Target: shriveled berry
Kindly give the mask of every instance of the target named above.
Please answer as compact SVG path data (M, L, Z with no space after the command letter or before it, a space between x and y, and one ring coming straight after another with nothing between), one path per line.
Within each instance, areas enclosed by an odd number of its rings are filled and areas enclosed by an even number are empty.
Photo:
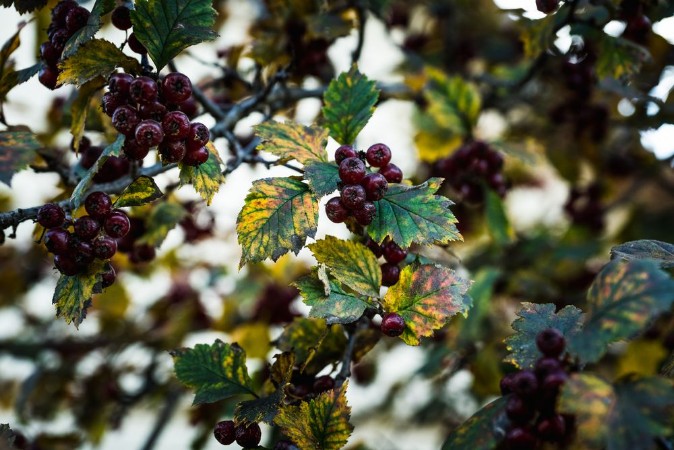
M390 148L386 145L382 143L378 143L371 146L367 149L366 154L366 158L369 164L374 167L381 167L385 166L390 162L391 158L391 152Z
M134 52L143 55L147 53L147 49L140 42L137 38L135 34L136 33L131 33L128 38L127 42L129 46L129 48Z
M114 112L112 116L112 122L113 126L118 132L127 136L133 136L137 126L140 122L140 117L139 117L136 109L128 105L120 105Z
M349 216L349 210L343 205L339 196L330 199L327 203L325 209L327 215L330 220L335 223L341 223L345 221Z
M166 101L172 103L180 103L189 99L192 94L192 86L188 77L182 73L176 72L171 72L162 80L162 92Z
M534 450L538 443L537 439L531 432L524 428L518 427L510 430L507 434L505 440L508 449L513 450Z
M40 50L40 56L42 60L47 65L53 67L57 64L61 56L61 52L49 41L41 43Z
M382 249L383 255L387 262L394 264L396 264L404 260L407 255L407 251L403 250L400 246L392 240L388 240L382 244Z
M79 6L69 11L66 17L66 28L71 35L85 26L90 16L90 12L84 7Z
M366 168L364 163L358 157L349 157L342 161L339 166L339 176L342 182L346 184L359 184L366 174Z
M133 247L129 256L130 261L137 264L140 263L144 263L152 261L156 257L156 252L155 248L147 244L137 244L133 246Z
M101 104L103 112L111 118L118 107L126 104L126 101L121 95L109 92L108 92L103 95Z
M400 277L400 268L396 264L392 264L387 262L387 263L382 264L381 268L382 276L382 286L392 286L398 282Z
M357 157L357 151L350 145L341 145L335 152L335 161L339 166L344 159L353 157Z
M141 104L146 104L156 102L158 95L158 90L157 83L151 78L144 75L133 80L130 85L129 94L130 98L134 101Z
M174 141L186 139L189 135L191 126L188 116L182 112L178 111L172 111L165 115L162 121L162 127L167 138Z
M186 146L184 141L168 141L166 140L160 144L158 148L159 153L161 156L163 161L169 163L173 163L180 162L184 157L186 153Z
M353 210L352 213L357 222L362 226L367 226L373 221L377 211L376 207L373 202L367 200L362 204L361 208Z
M88 241L92 239L97 236L100 230L100 224L97 220L90 216L83 216L74 221L74 232L79 238L83 240Z
M388 313L383 316L380 327L381 331L386 335L391 337L395 337L401 335L405 328L405 321L398 313L392 312L393 313Z
M38 75L38 79L42 85L46 87L51 90L57 89L58 69L50 66L43 66L40 70Z
M116 253L117 249L117 244L116 240L109 236L102 235L98 237L94 240L92 244L93 248L93 253L96 258L103 260L110 259Z
M89 194L86 198L84 204L86 212L95 219L102 220L112 211L112 201L107 193L97 191Z
M204 146L209 142L210 138L210 132L206 126L202 123L198 122L193 122L190 126L190 130L186 139L187 151L198 149Z
M313 392L317 394L328 391L334 388L335 384L335 380L327 374L323 376L317 377L313 384Z
M132 138L127 138L124 143L122 150L124 154L128 159L133 160L139 161L144 159L148 154L151 148L140 144L136 139Z
M362 179L361 184L365 189L368 200L375 201L379 200L383 198L388 189L388 182L384 176L379 173L369 173Z
M221 421L217 423L214 429L214 437L220 444L224 445L228 445L232 444L235 440L236 436L235 431L235 423L231 420L227 420L225 421Z
M39 210L37 216L37 220L39 224L46 228L52 228L59 227L64 224L65 218L65 211L61 207L56 204L50 203L42 206Z
M105 271L101 273L101 284L102 288L106 288L110 286L115 283L116 277L116 271L112 265L108 264Z
M122 238L129 233L131 226L130 218L121 210L115 210L109 214L104 223L104 230L107 235L113 238Z
M358 185L347 185L342 189L341 196L341 200L343 205L347 208L353 210L361 208L366 199L366 195L365 190L362 186Z
M135 132L135 138L139 145L150 148L156 146L164 140L164 132L160 123L153 120L142 120L137 126Z
M535 373L531 370L526 369L519 372L514 376L513 383L513 390L518 394L524 397L528 397L533 396L537 392L539 384Z
M131 29L132 25L129 8L123 6L119 6L112 11L111 18L112 25L121 30L126 30Z
M518 423L526 423L534 417L536 410L530 403L518 395L514 394L509 397L507 401L505 410L508 417L511 421Z
M44 243L47 249L50 252L57 255L67 254L70 248L69 244L70 240L70 234L67 230L60 228L54 228L46 231Z
M168 110L165 105L158 101L153 102L141 104L139 107L139 116L143 119L149 119L154 120L160 123L162 122Z
M379 173L384 176L386 180L390 183L400 183L403 179L403 173L401 169L394 164L390 163L380 168Z
M237 444L245 448L255 447L259 445L261 438L261 429L257 423L253 423L246 426L246 425L241 424L236 427L235 434Z
M64 254L57 254L54 258L54 263L57 269L64 275L69 276L73 276L80 273L80 267L74 258Z
M190 149L188 147L187 151L182 161L185 164L191 166L198 166L204 163L208 160L209 156L209 152L206 147L202 147L195 149Z
M536 343L539 350L546 356L553 357L557 357L562 354L565 348L565 339L563 334L558 330L551 327L540 332L536 337Z
M537 433L540 438L544 440L553 442L562 440L564 438L566 431L566 423L564 417L558 414L555 414L551 416L540 420L537 426Z

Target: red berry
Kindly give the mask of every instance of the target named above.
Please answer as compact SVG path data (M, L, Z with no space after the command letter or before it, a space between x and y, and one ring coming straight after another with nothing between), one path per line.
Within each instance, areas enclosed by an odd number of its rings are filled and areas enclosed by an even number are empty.
M500 391L503 396L510 394L514 391L514 385L513 380L515 373L511 373L503 376L500 382Z
M382 286L392 286L396 284L399 280L400 276L400 268L396 264L392 264L387 262L387 263L382 264L381 268L382 276Z
M136 109L128 105L120 105L114 112L112 116L112 122L113 126L118 132L127 136L133 136L136 130L136 126L140 123L140 119L136 110Z
M524 428L517 427L510 430L507 434L505 440L506 444L510 450L534 450L538 443L536 437L529 431Z
M81 239L87 241L91 240L99 234L100 228L100 224L97 220L90 216L83 216L74 221L74 231L76 235Z
M369 164L374 167L381 167L385 166L390 162L391 158L391 151L389 147L382 143L378 143L371 146L367 149L366 154L366 158Z
M90 12L85 8L79 6L69 11L66 17L66 29L71 35L82 28L86 25L88 21L90 16Z
M124 98L129 97L130 86L134 79L132 75L125 73L113 73L108 80L108 84L109 92L116 94Z
M175 105L175 109L184 113L191 119L197 116L199 111L198 103L196 101L193 97L191 97L185 101Z
M141 104L139 107L139 114L142 119L151 119L161 123L163 119L167 113L167 109L165 105L158 101L153 102Z
M135 132L135 137L138 144L144 147L155 147L164 140L164 132L160 123L153 120L142 120L137 126Z
M116 278L116 271L112 265L108 264L106 270L100 274L101 276L101 284L102 288L106 288L110 286L115 282Z
M564 438L566 431L566 423L563 416L556 414L541 420L537 426L537 433L540 438L546 441L559 441Z
M109 214L104 223L105 234L113 238L122 238L128 234L131 228L131 222L127 215L121 210L114 210Z
M186 146L184 141L166 141L166 140L159 145L158 150L161 156L163 161L167 163L173 163L180 162L184 157L186 153Z
M66 17L69 12L74 8L78 7L78 3L73 0L65 0L60 2L52 9L51 14L51 19L54 24L59 27L64 27L66 24Z
M379 200L383 198L388 189L388 182L382 174L378 173L370 173L365 176L361 182L361 184L365 189L368 200L375 201Z
M553 372L549 374L543 379L542 386L543 391L549 394L553 395L557 393L559 389L569 378L567 373L562 370L558 370L560 371Z
M372 252L377 258L381 257L383 253L381 246L375 241L373 240L369 237L367 237L365 244Z
M349 157L342 161L339 166L339 176L342 181L347 184L359 184L366 174L366 168L364 163L357 157Z
M362 208L362 206L366 199L366 195L365 190L362 186L358 185L347 185L342 189L341 196L341 201L344 206L349 209L354 210Z
M345 221L349 216L349 212L347 208L343 205L339 196L330 199L327 203L325 209L327 215L330 220L335 223L341 223Z
M62 255L68 253L70 246L70 234L67 230L60 228L54 228L46 231L44 243L47 249L50 252L57 255Z
M116 253L117 249L117 242L112 237L108 236L99 236L92 242L93 252L94 256L99 259L104 260L110 259Z
M384 176L386 180L390 183L400 183L403 179L403 173L401 169L394 164L390 163L385 166L381 167L378 173Z
M199 122L191 122L189 133L186 140L187 149L188 151L198 149L205 146L209 142L210 138L210 132L207 127L203 124Z
M50 41L58 52L62 52L67 42L71 35L69 34L67 30L63 29L58 29L50 36Z
M140 263L144 263L152 261L156 257L156 252L155 248L147 244L138 244L134 245L129 256L130 261L136 264Z
M514 375L513 382L513 388L514 392L524 397L530 397L536 394L539 385L535 374L532 370L523 370Z
M140 42L137 38L135 34L136 33L131 33L128 38L127 42L129 46L129 48L134 52L143 55L147 53L147 49Z
M39 224L46 228L54 228L62 226L65 220L65 213L63 209L56 204L51 203L45 205L40 208L37 215L37 220Z
M217 423L214 429L214 437L220 444L224 445L228 445L232 444L235 440L236 436L235 431L235 424L231 419L226 421L222 421Z
M112 211L112 202L108 194L98 191L89 194L86 198L84 204L86 212L95 219L102 220Z
M518 423L525 423L532 419L536 412L535 408L521 397L515 394L509 397L507 401L505 410L508 417L511 421Z
M362 204L361 208L353 210L352 213L357 222L362 226L366 226L370 224L374 219L376 215L377 209L373 202L367 200Z
M170 103L180 103L189 99L192 94L192 86L188 77L182 73L174 72L169 74L162 80L162 92L166 101Z
M139 144L137 140L131 138L127 138L124 143L122 150L125 155L128 159L133 160L139 161L144 159L148 154L151 148L140 144Z
M172 111L165 115L162 121L162 127L167 138L174 141L186 139L189 136L191 127L190 121L187 115L179 111Z
M313 391L316 395L333 389L335 385L335 380L327 374L323 376L317 377L313 384Z
M48 66L52 67L56 66L61 56L61 52L49 41L41 43L40 50L40 56L43 62Z
M394 337L398 336L402 334L405 328L405 321L399 314L392 312L384 315L380 326L381 331L387 336Z
M112 25L121 30L127 30L131 28L132 24L130 15L130 11L127 7L123 6L119 6L112 11L111 18Z
M63 275L70 276L74 276L80 272L80 267L77 262L74 258L64 254L57 254L54 258L54 263L56 267Z
M46 87L51 90L57 89L57 81L59 72L58 69L50 66L43 66L40 70L38 75L38 79L42 85Z
M94 181L97 183L105 183L114 181L125 175L129 172L130 164L128 159L120 157L112 156L107 159L99 171L94 177Z
M561 370L562 368L560 361L555 358L545 357L539 359L536 363L535 368L535 372L539 379L543 379L549 374Z
M204 163L208 160L209 156L209 150L205 147L201 147L196 149L190 150L189 146L185 155L182 160L183 163L190 166L198 166Z
M91 146L91 142L90 139L85 136L83 136L80 141L79 144L79 152L83 152L88 150ZM75 142L74 137L72 140L71 138L70 149L75 152Z
M339 166L343 160L347 158L356 157L357 153L353 146L347 145L341 145L335 152L335 161Z
M129 95L132 100L140 104L147 104L155 102L158 97L158 90L157 83L151 78L144 75L133 80L130 85Z
M257 423L253 423L246 426L241 424L236 427L235 434L237 444L245 448L256 447L259 445L261 438L261 429Z
M404 260L407 255L407 251L403 250L398 244L391 240L388 240L382 244L382 251L383 255L387 262L394 264L396 264Z
M108 92L103 95L101 104L103 112L111 118L118 107L126 104L126 101L121 95Z
M539 350L546 356L553 357L557 357L562 354L565 348L565 339L563 334L558 330L551 327L540 332L536 337L536 343Z

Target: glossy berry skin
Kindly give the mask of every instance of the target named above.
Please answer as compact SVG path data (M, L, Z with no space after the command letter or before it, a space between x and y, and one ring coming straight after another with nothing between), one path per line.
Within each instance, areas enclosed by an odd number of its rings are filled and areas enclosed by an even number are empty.
M127 235L131 227L130 219L128 217L123 211L119 210L115 210L107 217L104 223L104 229L107 235L113 238L122 238Z
M516 423L525 423L532 419L536 412L533 406L528 403L521 397L517 395L511 395L508 399L505 410L507 415L510 420Z
M156 101L158 96L158 90L157 83L151 78L144 75L133 80L130 85L129 94L130 98L134 101L141 104L148 104Z
M108 92L103 95L101 104L103 112L111 118L118 107L126 104L126 100L120 95Z
M164 140L164 132L160 123L153 120L142 120L137 126L135 132L135 138L139 145L150 148L156 146Z
M121 30L127 30L131 28L132 24L130 16L130 11L127 7L123 6L119 6L112 11L111 18L112 25Z
M559 441L564 438L566 431L566 423L564 417L558 414L555 414L551 416L540 420L536 429L538 435L542 440L549 441Z
M184 157L186 153L186 146L184 141L164 141L159 145L158 150L161 156L163 161L169 163L175 163L181 161Z
M386 180L390 183L400 183L403 179L403 172L399 167L394 164L389 163L385 166L381 167L378 173L384 176Z
M392 154L390 148L386 145L382 143L378 143L371 146L367 149L366 154L366 159L369 164L373 167L381 167L385 166L390 162Z
M139 107L139 116L143 119L149 119L154 120L161 123L168 111L165 105L158 101L142 104Z
M112 211L112 201L108 194L98 191L89 194L86 198L84 204L86 212L95 219L102 220Z
M365 243L365 244L372 252L377 258L381 257L383 253L381 246L375 241L368 237Z
M359 185L347 185L342 189L341 196L341 200L343 205L347 208L353 210L360 209L365 201L366 197L365 189Z
M538 348L545 356L552 357L558 357L564 352L565 346L565 339L563 335L559 330L553 328L549 328L540 332L536 337L536 344Z
M110 286L115 283L116 277L116 272L113 266L108 264L107 266L107 270L101 273L101 284L102 288L106 288Z
M165 100L170 103L180 103L189 99L192 94L192 86L188 77L182 73L176 72L171 72L162 80L162 92Z
M537 439L531 432L524 428L517 427L510 430L506 435L505 442L509 450L534 450L538 443Z
M135 133L136 127L140 122L140 117L139 117L136 109L127 105L120 105L114 112L112 116L112 122L113 126L118 132L127 136L133 136Z
M357 157L351 157L343 160L339 166L339 176L342 182L346 184L358 184L362 181L366 174L366 168L364 163Z
M350 213L348 209L343 205L339 196L330 199L326 204L325 210L328 217L332 222L337 223L342 223L349 217Z
M365 189L368 200L375 201L379 200L383 198L388 189L388 181L379 173L370 173L365 176L361 182L361 184Z
M210 138L210 132L206 126L202 123L198 122L193 122L190 126L190 130L188 135L186 139L186 143L188 151L198 149L204 146L209 142Z
M382 286L392 286L398 282L400 277L400 268L395 264L388 263L384 263L381 267L382 277Z
M367 226L373 221L377 211L376 207L373 202L367 200L362 204L361 208L353 210L352 213L359 225L363 226Z
M313 391L316 395L333 389L335 385L335 380L327 374L323 376L317 377L313 384Z
M91 240L99 234L100 228L100 224L97 220L90 216L83 216L74 221L74 231L77 236L81 239L87 241Z
M51 42L47 41L41 44L40 49L40 56L47 66L55 67L61 57L61 53Z
M220 444L224 445L228 445L232 444L235 440L236 436L235 431L236 428L234 422L231 420L225 420L217 423L214 429L214 437Z
M70 276L74 276L80 272L80 267L73 257L62 254L57 254L54 258L54 263L56 267L63 275Z
M382 251L383 255L387 262L394 264L400 263L405 259L407 255L407 251L403 250L398 244L391 240L389 240L382 244Z
M65 213L63 209L56 204L50 203L42 206L38 212L37 217L37 222L45 228L54 228L62 226L65 220Z
M67 230L60 228L55 228L47 231L45 235L45 245L48 251L54 254L59 255L68 253L70 248L69 244L70 242L70 234Z
M127 42L129 46L130 49L134 52L142 55L147 54L147 50L138 40L135 34L136 33L131 33L128 38Z
M50 66L43 66L40 70L38 75L38 79L42 85L46 87L51 90L56 89L57 85L58 73L58 69Z
M131 83L134 81L134 77L132 75L125 73L113 73L108 80L108 86L109 92L119 95L123 97L128 97Z
M204 163L208 160L209 156L209 152L206 147L202 147L192 150L188 148L186 153L182 161L185 164L191 166L198 166Z
M335 152L335 161L339 166L344 159L353 157L357 157L357 152L352 146L348 145L341 145Z
M515 375L513 379L513 388L514 392L524 397L530 397L536 394L538 389L539 385L537 378L535 374L532 370L522 370Z
M235 435L237 444L245 448L256 447L259 445L261 438L261 429L257 423L253 423L247 426L241 425L236 426Z
M182 112L178 111L172 111L165 115L162 121L162 128L167 139L175 141L185 139L189 136L191 125L188 116Z
M90 15L90 12L85 8L79 6L69 11L66 17L66 28L69 33L72 34L84 27L86 25Z
M95 239L92 244L93 252L94 256L99 259L104 260L110 259L116 253L117 249L117 244L116 240L109 236L100 236Z
M128 159L133 160L139 161L144 159L148 154L151 148L140 144L134 139L127 138L124 143L122 150L124 154Z
M402 334L405 328L405 321L399 314L391 312L383 316L382 321L380 326L381 332L390 337L396 337Z

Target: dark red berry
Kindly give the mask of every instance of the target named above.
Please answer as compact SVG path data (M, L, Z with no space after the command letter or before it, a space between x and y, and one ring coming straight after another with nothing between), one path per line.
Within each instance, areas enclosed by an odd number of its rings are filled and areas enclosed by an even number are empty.
M118 107L126 104L126 100L119 95L109 92L108 92L103 95L101 104L103 112L111 118Z
M152 261L156 257L156 252L155 248L147 244L138 244L134 245L129 256L130 261L137 264L140 263L144 263Z
M147 104L155 102L158 97L158 90L157 83L151 78L144 75L133 80L130 85L129 94L130 98L134 101L141 104Z
M151 148L140 144L139 144L137 140L132 138L127 138L124 143L122 149L123 152L128 159L133 160L139 161L144 159L148 154Z
M559 389L569 378L567 373L562 370L558 370L560 371L553 372L549 374L543 379L542 386L543 391L549 394L553 395L557 393Z
M60 2L52 9L51 14L51 18L52 22L58 27L65 27L66 23L66 17L69 12L74 8L78 7L78 3L73 0L65 0Z
M183 102L182 102L175 106L175 109L184 113L191 119L192 119L198 115L199 109L198 104L194 98L190 96L190 98Z
M130 11L127 7L123 6L119 6L112 11L111 18L112 25L121 30L127 30L131 28L132 24L130 15Z
M189 99L192 94L192 86L188 77L182 73L174 72L167 75L162 82L162 92L166 101L170 103L180 103Z
M164 140L164 132L160 123L153 120L142 120L137 126L135 132L135 138L139 145L150 148L156 146Z
M350 214L348 209L342 204L339 196L330 199L327 203L325 209L327 215L330 220L335 223L342 223L348 218Z
M202 147L197 149L191 150L188 148L186 153L182 161L185 164L191 166L198 166L204 163L208 160L209 156L209 152L206 147Z
M386 145L382 143L378 143L371 146L367 149L366 154L366 158L369 164L374 167L381 167L385 166L390 162L391 158L391 152L390 148Z
M542 440L549 441L559 441L564 438L566 431L566 423L564 417L558 414L555 414L551 416L540 420L537 426L537 434Z
M388 189L388 182L384 176L379 173L370 173L365 176L361 182L361 184L365 189L368 200L375 201L379 200L383 198Z
M403 173L401 169L394 164L390 163L385 166L381 167L378 173L384 176L386 180L390 183L400 183L403 179Z
M246 426L246 425L241 424L236 427L235 434L237 444L245 448L256 447L259 445L261 438L261 429L257 423L253 423Z
M349 157L342 161L339 166L339 176L342 182L346 184L358 184L362 181L366 174L366 167L362 160L356 157Z
M159 145L158 150L161 156L163 161L167 163L176 163L181 161L184 157L186 153L186 146L184 141L166 141L166 140Z
M115 156L110 156L105 162L99 171L94 177L94 181L97 183L105 183L114 181L127 174L128 174L130 166L129 159Z
M382 264L381 268L382 276L382 286L392 286L398 282L400 277L400 268L396 264L392 264L387 262L387 263Z
M403 250L398 244L391 240L388 240L382 244L382 251L383 255L387 262L394 264L396 264L404 260L407 255L407 251Z
M74 231L77 236L81 239L87 241L91 240L99 234L100 228L100 224L97 220L90 216L83 216L74 221Z
M383 253L381 246L375 241L373 240L369 237L367 237L365 244L372 252L377 258L381 257Z
M538 443L537 439L531 432L524 428L517 427L510 430L506 435L505 442L509 450L534 450Z
M102 220L112 211L112 201L107 193L97 191L89 194L86 198L84 204L86 212L95 219Z
M102 288L106 288L110 286L115 283L116 277L116 271L112 265L108 264L106 270L100 274L101 276L101 284Z
M535 395L538 389L539 384L535 373L531 370L526 369L519 372L514 376L513 381L513 388L514 392L524 397L529 397Z
M559 2L559 0L536 0L536 5L538 10L543 13L548 14L555 11L557 9Z
M40 56L47 66L51 66L52 67L56 66L61 56L61 52L49 41L43 42L40 47Z
M82 28L86 25L88 21L90 16L90 12L85 8L79 6L69 11L66 17L66 28L71 35Z
M91 142L90 139L85 136L83 136L80 141L78 150L81 152L87 151L91 146ZM75 151L75 138L71 139L70 148L73 151Z
M149 119L154 120L161 123L168 111L165 105L158 101L139 105L139 116L143 119Z
M54 263L57 269L64 275L69 276L73 276L80 273L80 267L75 258L69 256L64 254L57 254L54 258Z
M341 145L335 152L335 161L339 166L344 159L353 157L357 157L357 152L352 146L348 145Z
M37 220L39 224L46 228L52 228L59 227L64 224L65 218L65 211L61 207L56 204L50 203L51 204L46 204L39 209L37 216Z
M109 92L116 94L124 98L129 97L130 86L134 79L132 75L125 73L113 73L108 80L108 84Z
M131 33L128 38L127 42L129 46L129 48L134 52L143 55L147 53L147 49L140 42L137 38L135 34L136 33Z
M380 327L381 331L386 335L392 337L398 336L402 334L405 328L405 321L399 314L392 312L393 313L388 313L383 316Z
M110 259L116 253L117 249L117 244L116 240L109 236L99 236L94 240L92 244L93 248L93 253L96 258L103 260Z
M112 122L113 126L117 131L126 136L133 136L137 126L140 122L140 118L135 108L128 105L120 105L114 112L112 116Z
M69 34L67 30L63 29L58 29L50 36L50 41L58 52L62 52L67 42L71 35Z
M500 391L503 396L513 393L514 389L514 377L515 373L511 373L503 376L500 382Z
M514 394L508 398L505 409L507 415L510 420L516 423L526 423L534 417L536 411L533 405L526 401L518 395Z
M323 376L317 377L313 384L313 391L316 395L333 389L335 385L335 380L327 374Z
M43 66L40 70L38 75L38 79L42 85L46 87L51 90L57 89L57 81L59 72L57 68L52 67L48 66Z
M69 251L70 247L70 234L67 230L60 228L56 228L46 231L44 243L48 251L54 254L59 255L65 254Z
M344 206L349 209L354 210L361 208L366 199L366 195L365 190L362 186L358 185L347 185L342 189L341 194L341 201Z
M231 420L225 420L217 423L214 429L214 437L220 444L224 445L228 445L232 444L235 440L236 436L235 431L235 423Z
M167 138L174 141L186 139L189 135L191 126L188 116L182 112L178 111L172 111L165 115L162 121L162 127Z
M193 122L190 126L190 130L186 140L186 144L188 153L192 150L198 149L205 146L209 142L210 138L210 132L206 126L202 123L198 122Z
M546 356L553 357L557 357L562 354L565 348L565 339L563 334L558 330L551 327L540 332L536 337L536 343L539 350Z
M539 359L536 363L534 371L540 380L542 380L549 374L561 370L562 368L560 361L558 359L549 357L545 357Z
M115 210L109 214L104 223L104 230L107 235L113 238L122 238L128 234L131 227L131 222L127 215L121 210Z
M356 220L361 226L366 226L370 224L374 219L377 213L377 209L374 203L368 200L366 200L360 208L352 211L353 216Z

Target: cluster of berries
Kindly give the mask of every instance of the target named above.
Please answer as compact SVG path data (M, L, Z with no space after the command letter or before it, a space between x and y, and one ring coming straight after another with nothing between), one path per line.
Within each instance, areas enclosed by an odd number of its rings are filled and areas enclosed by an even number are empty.
M543 13L549 14L555 11L559 7L560 0L536 0L536 5L538 10Z
M113 209L110 197L102 192L93 192L86 197L84 204L87 214L73 220L66 220L66 215L64 210L56 204L47 204L40 208L37 217L38 223L47 229L45 236L45 244L49 252L53 253L55 266L62 274L70 276L85 272L95 259L106 261L111 259L118 249L117 240L125 237L130 229L130 221L125 212L119 209ZM114 282L116 275L114 268L108 264L106 270L102 275L102 286L107 287Z
M595 183L584 189L577 187L572 188L568 199L564 207L565 212L570 218L574 224L580 225L598 233L604 228L604 219L603 208L601 204L601 189L599 185Z
M119 252L127 254L130 262L134 264L140 264L152 261L156 255L156 251L154 247L144 242L139 242L139 240L147 231L146 225L143 219L136 217L130 217L130 231L122 238L117 241Z
M484 141L471 141L466 143L449 157L435 162L434 173L445 178L452 188L459 194L462 199L471 203L481 203L485 196L484 188L485 184L501 196L504 196L507 190L507 184L502 172L504 161L502 155L488 146Z
M335 385L335 381L331 376L327 375L317 377L299 371L298 369L294 369L291 380L291 385L287 391L289 398L291 404L304 400L309 400L324 392L334 389Z
M130 169L130 162L126 157L110 156L103 164L92 180L96 183L106 183L114 181L128 174ZM81 156L79 163L81 167L88 170L96 163L103 151L103 147L91 145L91 142L85 135L80 141L78 150ZM74 142L71 142L71 148L74 152Z
M242 424L236 425L233 420L219 421L214 428L214 435L216 440L223 445L229 445L236 441L238 445L244 448L253 448L259 445L261 438L261 429L257 423L253 423L246 425Z
M111 21L113 25L120 30L124 31L129 30L132 26L130 9L123 5L115 8L111 15ZM132 51L141 55L147 54L147 50L139 41L134 33L132 33L128 36L127 43Z
M399 281L400 273L400 267L397 265L407 257L407 251L403 249L394 241L387 237L381 245L370 238L367 238L366 245L374 255L378 258L383 256L386 262L380 266L382 275L382 286L391 286L395 284Z
M569 435L573 427L573 417L559 414L555 411L556 400L561 387L569 377L567 370L561 358L565 349L565 337L556 329L551 328L541 331L536 338L536 344L543 356L537 360L534 370L528 369L506 375L501 381L501 394L509 396L506 405L506 414L512 425L505 438L506 445L513 450L533 450L539 445L539 441L561 442Z
M123 149L126 158L140 161L148 154L151 148L156 147L164 162L171 163L181 162L186 165L197 166L207 161L209 152L206 146L210 138L210 132L204 124L197 122L191 122L187 114L180 109L183 102L189 105L192 92L191 82L187 76L181 73L174 72L168 74L159 83L150 77L144 76L134 77L125 73L116 73L111 75L108 81L108 91L103 97L103 111L111 117L114 128L126 137Z
M342 145L336 150L335 157L336 162L339 166L339 176L341 181L338 185L341 195L331 198L326 205L326 212L329 219L335 223L341 223L345 221L352 215L361 226L368 226L375 217L376 209L374 202L383 198L388 189L388 183L401 183L403 176L402 171L395 165L390 163L392 154L390 148L384 144L379 143L369 147L366 152L357 152L351 145ZM371 167L379 168L378 172L370 172L364 161L368 162Z
M86 8L79 6L77 2L73 0L62 0L52 9L51 16L51 22L48 28L47 32L49 40L41 44L40 49L40 57L43 63L38 76L40 83L52 90L56 89L59 72L58 63L61 59L63 51L67 42L75 33L86 25L89 19L90 13Z

